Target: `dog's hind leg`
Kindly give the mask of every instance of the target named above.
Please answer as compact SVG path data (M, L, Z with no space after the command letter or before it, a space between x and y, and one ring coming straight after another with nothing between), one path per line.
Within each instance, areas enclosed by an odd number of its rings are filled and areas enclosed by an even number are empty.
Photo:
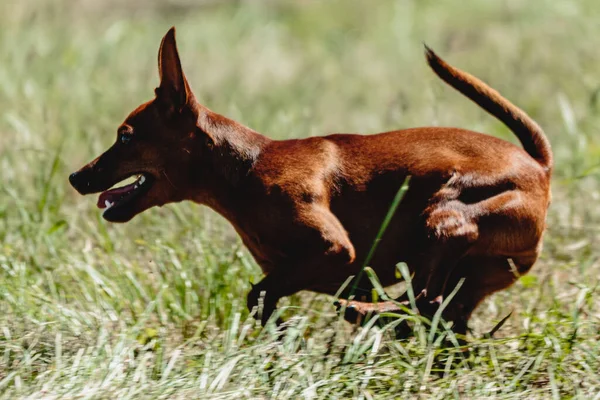
M495 186L472 187L459 189L462 185L446 185L434 197L424 214L429 241L421 259L415 266L415 277L416 291L421 289L422 296L440 304L449 277L459 260L466 255L483 255L512 258L517 265L532 265L540 251L541 238L545 223L543 214L537 211L538 207L529 206L540 200L528 193L515 188L506 189L506 184Z
M460 279L464 278L464 283L461 289L443 312L443 317L448 321L453 321L453 332L465 336L468 329L467 324L473 312L484 299L494 293L507 288L517 281L520 275L526 273L531 267L531 263L511 265L507 258L503 257L468 256L463 259L452 273L445 293L451 292L458 283Z
M421 289L421 295L426 299L436 302L441 303L443 294L448 278L458 262L468 251L478 237L478 227L468 216L464 209L464 205L458 201L452 201L431 209L427 217L426 224L430 234L430 245L426 249L423 260L417 266L415 274L415 282L417 290Z
M460 195L460 188L455 174L432 198L429 205L425 210L423 214L425 225L426 239L421 256L414 265L415 275L413 281L413 285L418 296L433 302L441 303L446 283L452 271L458 262L468 251L471 246L477 241L479 234L478 226L468 206L458 199Z

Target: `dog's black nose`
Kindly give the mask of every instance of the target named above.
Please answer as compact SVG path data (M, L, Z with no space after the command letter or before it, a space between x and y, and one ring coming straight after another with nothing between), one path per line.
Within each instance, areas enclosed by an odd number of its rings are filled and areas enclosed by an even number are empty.
M72 187L76 190L81 194L86 194L84 193L89 186L88 179L86 179L86 171L78 171L69 175L69 181Z
M70 184L74 187L76 187L76 178L78 174L79 173L75 172L69 175L69 180Z

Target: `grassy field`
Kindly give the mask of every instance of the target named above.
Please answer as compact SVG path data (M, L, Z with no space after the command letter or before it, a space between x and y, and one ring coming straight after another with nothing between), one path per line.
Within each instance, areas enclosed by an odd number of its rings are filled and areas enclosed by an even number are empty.
M477 0L462 2L420 0L240 1L2 0L0 10L0 398L105 398L109 399L146 398L341 398L600 398L600 235L600 129L600 6L596 0ZM157 84L156 55L160 39L171 25L176 25L183 65L199 100L211 108L274 138L296 138L335 132L373 132L425 125L452 125L480 131L514 141L512 134L501 124L436 79L424 62L421 42L426 42L448 61L484 79L539 121L553 143L556 161L553 196L543 256L531 272L510 289L495 295L481 305L471 323L470 353L467 359L458 349L443 350L429 338L427 325L419 325L415 338L400 343L392 339L389 326L354 329L336 317L331 298L304 292L282 303L290 327L282 337L258 326L249 316L244 303L250 283L261 279L261 272L226 221L203 207L185 203L152 209L125 225L111 225L102 220L93 198L79 197L66 181L69 174L113 143L118 125L132 108L151 97ZM511 317L492 339L484 335L511 311Z

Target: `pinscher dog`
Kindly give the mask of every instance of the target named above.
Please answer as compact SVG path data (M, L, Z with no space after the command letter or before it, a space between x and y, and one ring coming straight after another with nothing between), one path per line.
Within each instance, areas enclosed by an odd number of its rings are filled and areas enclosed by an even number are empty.
M153 99L136 108L117 129L116 141L106 152L68 177L72 185L81 194L101 193L98 202L106 221L123 223L152 207L188 200L210 207L230 222L266 276L252 288L247 297L248 309L254 309L262 298L262 324L267 323L280 298L305 290L333 295L350 276L358 273L397 191L407 176L411 176L410 186L389 225L370 264L385 287L396 283L395 266L403 260L412 272L420 310L438 304L463 277L465 282L442 314L458 334L465 334L470 314L485 297L514 283L519 276L528 272L540 254L547 210L550 202L550 179L553 165L550 143L539 126L525 113L480 80L444 62L433 51L426 47L426 62L441 79L504 123L519 139L523 148L491 136L453 127L423 127L370 135L340 134L296 140L274 140L206 108L197 101L184 74L176 45L175 28L171 28L161 42L158 58L160 82ZM366 277L357 284L362 293L370 293L371 283ZM110 190L112 186L132 176L139 176L134 183ZM356 302L355 308L365 312L369 307Z

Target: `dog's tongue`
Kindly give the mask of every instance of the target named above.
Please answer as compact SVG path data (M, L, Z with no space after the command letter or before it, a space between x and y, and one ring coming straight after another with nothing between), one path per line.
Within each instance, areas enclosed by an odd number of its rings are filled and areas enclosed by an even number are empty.
M115 203L120 200L123 196L134 189L135 182L132 184L106 191L100 194L99 199L98 197L97 207L102 209L107 207L106 202Z

